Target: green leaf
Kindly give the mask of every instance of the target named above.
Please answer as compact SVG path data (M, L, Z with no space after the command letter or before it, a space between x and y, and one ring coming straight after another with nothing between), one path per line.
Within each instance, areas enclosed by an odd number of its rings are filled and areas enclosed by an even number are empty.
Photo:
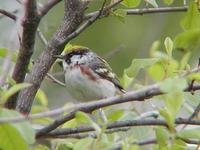
M173 0L164 0L164 3L168 5L170 5L175 1Z
M43 90L39 89L36 94L36 97L37 99L42 105L47 107L48 105L48 100L46 95Z
M4 48L0 48L0 57L6 58L4 57L6 57L8 53L8 49ZM13 53L12 57L12 61L15 62L16 62L17 56L18 51L14 52L16 53Z
M38 145L33 149L36 150L49 150L49 148L47 146L43 145Z
M173 42L170 37L167 37L164 42L165 48L167 52L167 54L171 57L172 57L173 43Z
M35 141L35 132L31 125L28 121L24 121L22 122L9 124L14 127L15 127L24 139L28 144L33 144ZM2 111L0 113L0 117L4 118L15 117L19 117L22 115L19 112L11 110L6 109L2 109Z
M199 93L194 93L184 92L184 99L185 97L187 104L188 102L190 106L194 108L196 108L196 107L200 102L200 97ZM192 108L192 113L194 111Z
M73 119L67 122L62 125L63 128L68 128L77 127L81 125L79 124L81 123L77 122L77 119Z
M186 69L186 67L189 61L191 54L191 52L186 52L183 56L180 62L180 70L182 70Z
M125 71L124 71L123 75L122 80L121 82L124 88L127 89L132 82L133 82L134 78L132 77L128 77L128 76Z
M148 73L153 80L159 81L165 79L167 77L174 77L176 74L178 67L178 62L173 59L172 59L167 56L169 58L165 60L165 56L164 58L159 58L162 59L148 68Z
M93 140L92 138L86 138L84 139L79 140L75 145L74 144L73 150L89 150L92 144Z
M194 1L190 3L189 8L185 17L182 21L181 24L183 28L183 29L187 30L196 29L196 28L200 29L200 14L197 7L196 3Z
M160 63L155 63L155 64L150 67L149 66L148 73L149 75L153 80L158 81L163 80L165 76L165 71L162 64Z
M173 92L177 92L181 91L187 87L187 81L185 79L181 78L169 78L160 83L160 87L161 91L165 93L171 92L175 93ZM175 83L177 84L174 84Z
M146 58L148 59L134 59L132 62L131 66L126 69L125 70L125 71L129 78L130 77L135 77L138 73L140 70L140 69L148 67L152 65L158 61L160 60L156 58L148 58L150 59Z
M76 120L81 123L89 123L91 120L87 114L83 112L79 111L75 114L75 116Z
M160 89L165 93L169 93L163 96L165 104L165 108L160 110L160 114L164 117L168 124L171 128L172 130L173 128L174 121L176 117L182 105L183 101L183 92L182 90L186 88L187 84L186 80L184 79L179 78L175 78L173 79L169 78L165 80L160 84Z
M179 34L176 36L175 40L174 44L175 42L175 48L178 49L185 51L191 51L195 48L200 44L200 29L192 29L194 30L189 30Z
M173 115L170 117L174 120L176 117L176 116L178 113L182 105L183 101L183 93L179 92L174 92L176 93L171 93L166 95L165 98L165 104L166 108L171 115Z
M122 4L125 5L125 6L130 8L131 7L136 7L140 4L141 0L123 0Z
M191 138L200 140L200 133L199 135L200 131L200 127L195 127L195 128L180 130L179 133L176 135L179 137L184 138L188 139L187 138L191 139Z
M101 129L98 125L98 124L95 123L86 113L78 111L75 115L77 122L84 123L88 123L92 125L99 135L101 133Z
M200 6L200 0L195 0L196 3L199 8Z
M5 150L27 150L28 148L28 146L25 141L17 130L16 128L11 125L7 124L0 124L0 149Z
M169 138L169 134L165 128L163 127L157 127L155 130L156 134L156 138L158 142L159 148L161 150L163 150L164 147L164 149L168 147L167 146L168 143L167 142Z
M58 150L73 150L73 144L71 143L67 143L65 144L60 144L57 149Z
M188 150L188 148L185 142L179 139L175 139L173 142L173 145L171 146L171 150Z
M160 41L154 41L150 49L150 56L152 57L156 57L156 53L158 50L160 46Z
M20 83L15 85L14 85L11 87L5 92L1 95L1 100L4 102L11 96L16 93L22 89L26 88L27 87L31 86L31 84L29 83Z
M150 4L154 7L157 8L158 6L157 2L155 1L157 0L146 0L144 1Z
M117 9L117 10L113 12L113 15L119 19L119 21L122 21L120 22L125 23L125 18L127 14L125 10L123 9Z
M110 121L116 121L120 119L124 114L124 110L114 110L108 114L107 119Z
M0 48L0 57L5 57L7 55L8 51L8 49L4 48Z
M160 109L159 110L160 115L164 118L168 125L170 129L173 129L174 127L174 119L175 117L170 113L168 109L164 108Z
M193 80L200 82L200 73L198 71L197 73L193 73L188 75L187 78L187 79L192 81Z

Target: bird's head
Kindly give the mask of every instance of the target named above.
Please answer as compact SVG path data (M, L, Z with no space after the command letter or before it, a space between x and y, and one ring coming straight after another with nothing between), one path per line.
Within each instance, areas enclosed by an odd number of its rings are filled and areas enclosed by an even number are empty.
M91 62L91 60L97 55L89 49L89 48L81 46L74 46L64 51L63 52L61 55L55 55L54 57L62 60L63 63L63 67L71 66L75 65L86 64L90 62Z

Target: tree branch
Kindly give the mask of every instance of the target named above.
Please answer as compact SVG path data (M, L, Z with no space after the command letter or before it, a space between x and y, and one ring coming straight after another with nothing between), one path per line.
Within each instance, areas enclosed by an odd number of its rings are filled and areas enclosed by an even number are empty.
M47 77L53 81L53 82L58 84L59 85L63 87L66 87L65 83L62 82L57 79L52 75L49 73L47 73Z
M198 117L198 114L200 110L200 102L196 107L194 111L190 117L188 118L191 120L196 117Z
M1 14L15 21L16 21L16 17L14 13L13 12L9 12L5 10L1 9L0 10L0 14Z
M97 137L97 133L96 135L95 131L84 133L85 132L81 133L69 134L64 135L66 134L61 134L61 135L55 131L55 136L54 134L48 135L44 136L46 137L40 137L43 138L66 138L64 139L69 138L75 138L80 139L88 137L96 138ZM107 134L110 134L116 132L125 132L129 130L131 128L129 127L123 127L121 128L116 128L108 129L104 132Z
M87 20L78 28L72 33L66 38L68 39L61 40L59 41L61 45L62 44L67 42L65 41L69 41L71 40L77 36L81 33L88 27L91 25L98 19L106 13L111 9L121 2L122 1L124 0L119 0L112 4L107 6L107 7L104 8L104 6L106 2L106 0L105 0L102 6L102 8L98 11L97 12L97 13Z
M30 112L31 107L36 93L42 81L55 60L54 55L57 55L61 53L64 47L68 41L67 41L66 40L68 36L69 35L76 30L78 26L82 23L84 12L87 6L88 2L89 1L75 0L65 0L65 10L64 21L62 25L60 26L52 38L48 43L43 52L40 56L35 62L29 75L26 76L25 82L31 83L33 85L32 86L21 91L18 98L17 110L21 112L26 114ZM58 41L62 40L66 41L66 42L61 43Z
M38 17L36 5L36 0L25 0L24 3L24 16L21 21L22 27L22 35L21 40L22 38L20 45L19 52L12 76L16 83L20 83L23 82L26 74L29 62L34 50L35 39L35 35L38 25L40 21L40 18ZM14 109L16 106L17 94L16 94L13 96L6 102L5 107L12 109ZM15 19L16 21L16 16Z
M135 142L131 143L133 144L141 146L153 144L157 144L158 143L156 139L151 139L147 140ZM188 144L192 144L199 145L200 143L200 141L188 139L182 138L176 138L181 140ZM111 150L121 150L122 148L122 146L120 145L114 148L108 149Z
M123 95L119 96L111 97L112 98L103 99L99 101L90 102L77 105L65 116L57 119L51 124L38 131L37 135L38 137L46 134L55 129L62 124L74 118L77 111L81 111L88 112L88 113L103 107L112 105L117 104L133 101L143 101L143 100L151 98L151 97L163 94L163 92L162 92L157 84L147 87L144 89L132 92L129 92ZM200 89L200 85L194 85L192 90L198 90ZM184 91L189 91L192 89L188 86Z
M149 8L133 9L123 9L126 13L128 15L142 15L156 13L166 13L181 12L185 12L189 9L188 8L187 6L184 6L180 7L169 7L153 8ZM92 12L86 15L85 14L85 19L86 19L90 18L98 13L98 11L94 11L96 12Z
M114 129L126 127L144 126L163 126L168 127L167 122L163 120L157 119L141 119L137 120L134 120L118 121L110 123L109 123L106 125L109 132L109 129ZM83 127L75 128L65 128L57 129L54 131L50 132L50 133L39 136L38 135L35 137L40 138L53 138L59 136L65 136L73 134L77 134L87 132L95 131L95 129L91 126L81 126ZM175 124L178 125L182 124L193 125L200 125L200 121L199 120L195 120L181 119L179 118L175 120Z
M151 8L135 9L128 9L124 10L127 12L127 15L141 15L155 13L165 13L180 12L185 12L189 9L188 8L187 6L182 6L184 7L167 7L155 8Z
M108 60L118 53L125 49L125 45L118 45L120 46L110 51L102 56L105 60Z
M48 43L45 37L39 28L37 30L37 34L41 41L44 45L45 47Z

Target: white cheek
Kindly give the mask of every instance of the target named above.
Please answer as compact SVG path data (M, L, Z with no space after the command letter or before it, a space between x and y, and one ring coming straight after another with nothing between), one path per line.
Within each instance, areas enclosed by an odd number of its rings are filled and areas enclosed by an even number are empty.
M85 64L88 60L88 58L87 57L83 55L84 56L76 55L72 57L71 60L71 61L73 65L80 64Z

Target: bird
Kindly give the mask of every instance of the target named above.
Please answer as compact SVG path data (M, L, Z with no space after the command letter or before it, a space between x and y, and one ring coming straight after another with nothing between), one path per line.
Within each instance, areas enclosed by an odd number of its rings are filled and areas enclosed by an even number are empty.
M121 85L117 76L112 70L108 63L102 58L89 48L81 46L73 46L73 47L63 54L59 55L55 55L56 58L62 59L62 63L64 72L65 82L66 88L69 94L75 99L79 101L83 102L101 99L106 98L108 98L116 95L125 93L125 91Z

